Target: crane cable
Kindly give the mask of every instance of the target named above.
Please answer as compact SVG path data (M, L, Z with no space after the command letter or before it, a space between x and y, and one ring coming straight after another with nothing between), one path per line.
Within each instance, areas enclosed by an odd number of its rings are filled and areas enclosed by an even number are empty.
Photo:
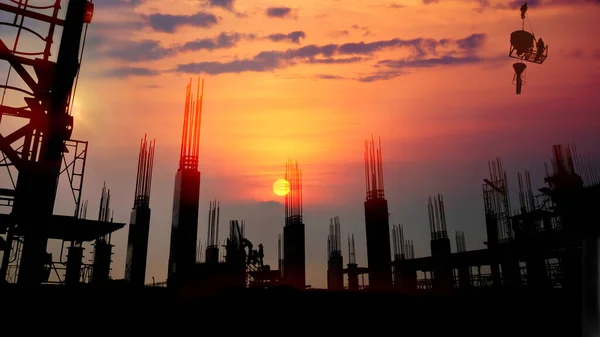
M530 15L526 15L528 21L530 26L531 32L531 33L534 37L535 40L535 35L533 29L529 16Z

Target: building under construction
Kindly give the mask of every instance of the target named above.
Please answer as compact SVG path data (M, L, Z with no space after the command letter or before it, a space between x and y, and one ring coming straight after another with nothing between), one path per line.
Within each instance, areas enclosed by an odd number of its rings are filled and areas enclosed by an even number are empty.
M416 317L415 312L433 315L440 326L463 314L491 324L505 311L498 303L502 302L513 315L525 315L535 308L546 321L553 313L572 323L562 306L568 293L585 303L583 314L597 313L597 282L600 188L599 171L580 157L573 146L554 146L552 160L546 171L545 185L534 194L529 172L519 176L519 208L512 209L507 175L499 159L490 163L490 176L483 181L482 193L485 207L486 249L468 250L464 232L455 232L456 249L453 253L447 223L443 195L437 194L427 201L431 256L415 258L413 242L404 238L404 225L390 225L388 203L385 195L381 141L370 140L365 143L365 190L364 211L367 259L367 266L357 266L354 235L348 235L348 261L344 267L342 231L343 218L332 217L327 242L327 290L309 290L306 281L306 241L302 189L302 173L297 162L289 160L285 166L285 178L290 186L281 215L283 234L278 243L278 269L265 264L262 242L255 246L246 236L246 222L231 219L224 243L219 242L220 202L211 200L208 216L199 214L201 179L199 156L204 82L188 83L186 89L179 166L175 176L170 241L165 287L145 286L150 222L150 196L155 144L144 138L140 146L133 206L129 226L124 280L111 280L112 250L111 234L127 225L113 221L109 189L102 188L97 220L87 220L87 202L81 201L88 142L71 139L73 128L72 109L87 27L92 21L94 6L89 0L69 0L65 18L59 18L60 0L46 7L29 5L26 0L10 0L10 4L0 3L0 10L15 16L15 20L3 24L19 31L31 29L23 25L25 19L46 23L49 27L46 37L37 34L44 48L36 55L19 51L19 32L11 49L0 39L0 56L27 87L21 88L5 84L1 89L22 94L22 106L0 105L1 123L10 118L24 119L26 125L0 137L3 166L18 171L16 181L11 178L12 188L0 189L0 202L11 211L0 215L0 246L3 252L0 276L3 302L13 304L23 293L17 290L43 286L47 289L79 289L69 295L101 297L89 289L108 289L101 299L142 306L119 288L144 297L156 308L155 299L170 301L238 289L269 298L265 289L285 289L321 304L314 310L327 310L328 324L342 325L331 317L335 303L347 310L356 310L357 303L370 300L357 294L385 293L387 301L407 322L430 318ZM53 215L59 178L67 176L73 194L74 212L72 216ZM56 61L49 57L57 26L63 27ZM205 246L199 245L198 230L200 218L208 219ZM48 241L60 243L59 257L48 253ZM90 264L84 261L85 245L92 247ZM530 307L523 305L537 291L544 295L530 302ZM372 315L381 305L370 301L369 311ZM231 317L235 301L227 301ZM282 303L290 299L279 292ZM300 319L286 311L288 319ZM292 310L301 307L286 303ZM33 75L24 66L33 68Z
M415 258L412 241L404 240L403 226L395 226L392 230L394 261L386 265L394 267L386 275L393 278L395 290L404 293L430 292L443 293L459 292L485 288L568 289L578 292L584 282L596 282L582 277L585 263L596 264L598 259L591 252L597 251L598 226L592 225L600 220L594 205L600 205L600 176L597 168L579 157L574 146L555 145L550 165L546 165L546 186L538 189L539 193L534 195L529 172L518 174L519 198L519 208L512 210L508 187L508 175L503 169L500 159L490 162L490 177L483 180L482 192L485 208L485 223L487 235L486 249L468 251L464 231L455 232L456 250L452 252L447 226L443 195L438 195L429 198L427 207L431 237L430 243L431 257ZM367 203L377 189L370 186L381 186L378 191L381 214L388 213L384 203L383 180L375 177L382 175L381 152L370 149L366 154ZM328 237L329 249L329 289L339 289L338 275L350 271L351 263L345 271L340 265L343 258L338 243L340 235L339 222L337 217ZM361 289L379 290L380 284L373 275L372 261L368 259L369 285L360 285ZM387 231L381 230L381 244L373 244L374 249L383 249L390 246ZM374 230L369 230L370 209L365 206L365 216L367 220L367 253ZM345 282L346 288L353 289L354 280L348 275ZM386 264L376 261L375 268L379 269ZM387 221L380 220L381 227L387 226ZM352 259L354 249L351 245L349 252ZM388 247L384 260L390 255Z

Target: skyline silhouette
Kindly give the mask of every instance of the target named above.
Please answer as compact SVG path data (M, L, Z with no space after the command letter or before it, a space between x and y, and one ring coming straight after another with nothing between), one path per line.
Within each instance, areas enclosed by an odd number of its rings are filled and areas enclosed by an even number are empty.
M290 10L266 10L268 3L257 3L254 12L246 8L196 8L200 12L213 12L224 18L215 23L198 15L168 23L150 12L168 14L192 13L195 8L144 2L139 6L97 0L96 15L90 28L74 108L74 138L91 142L82 199L90 201L90 214L95 214L103 182L110 188L115 221L128 223L134 195L138 141L146 133L157 139L151 203L150 239L146 282L166 279L174 173L177 167L184 101L181 92L189 77L198 76L185 71L157 72L204 59L222 63L202 65L206 81L199 165L202 174L198 234L202 241L207 227L205 217L210 199L220 200L223 220L245 220L247 235L265 246L265 262L277 266L277 235L283 232L283 198L273 194L272 183L285 175L284 161L296 157L303 168L303 197L307 244L307 284L320 288L326 285L328 219L339 216L343 237L355 233L358 265L366 265L366 245L363 213L361 209L363 183L362 142L373 133L382 137L390 224L403 224L406 237L414 241L416 256L428 256L427 196L437 193L444 194L449 231L463 230L468 249L482 248L485 235L481 180L487 177L487 161L501 156L514 186L517 173L530 169L535 186L542 185L544 161L549 161L551 144L575 142L582 153L598 158L599 99L593 94L599 87L600 46L595 40L585 41L585 31L599 26L593 19L600 11L600 6L588 4L529 6L537 30L554 49L542 67L528 67L529 76L522 95L516 96L510 82L512 62L507 56L510 32L521 28L517 10L488 8L475 12L476 2L461 2L456 7L442 3L426 5L416 2L397 9L357 3L340 10L356 20L356 24L331 16L318 18L330 5L307 4ZM397 52L425 53L424 59L433 59L425 44L381 48L382 41L410 41L418 37L453 40L451 48L465 49L465 59L459 64L430 63L428 67L416 63L384 62L398 56ZM123 278L127 231L120 230L113 235L114 254L111 277ZM70 195L61 190L54 213L72 215ZM308 45L323 46L336 44L335 63L320 51L312 58ZM266 65L260 59L242 60L269 50L298 55L288 59L276 52L270 55L276 64ZM570 31L551 27L558 12ZM444 29L443 20L451 20L456 30ZM240 57L239 64L216 60ZM347 60L353 53L369 60ZM385 74L371 67L375 64L386 67ZM319 29L309 29L314 22L323 22ZM234 67L239 73L218 73ZM420 10L421 20L411 22ZM361 81L341 77L360 77Z

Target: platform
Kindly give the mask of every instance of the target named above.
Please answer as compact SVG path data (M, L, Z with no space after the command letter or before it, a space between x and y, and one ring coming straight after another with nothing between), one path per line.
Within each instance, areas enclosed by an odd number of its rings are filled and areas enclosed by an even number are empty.
M126 223L108 222L76 218L71 216L57 215L52 215L49 225L49 239L54 239L68 241L90 242L98 238L112 233L124 227ZM0 214L0 234L4 234L6 230L6 226L10 221L10 214ZM23 235L23 232L17 228L15 235L19 236Z

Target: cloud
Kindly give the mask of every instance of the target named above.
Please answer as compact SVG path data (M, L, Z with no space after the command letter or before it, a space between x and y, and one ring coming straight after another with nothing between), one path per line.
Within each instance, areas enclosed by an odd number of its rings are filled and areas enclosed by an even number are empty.
M125 61L135 62L138 61L152 61L175 55L177 49L161 47L159 41L153 40L144 40L140 41L128 41L112 42L110 48L106 53L107 56L113 58Z
M387 70L385 71L378 71L372 74L364 76L361 76L355 79L360 82L364 82L368 83L383 80L389 80L405 74L407 73L405 72L396 70L392 70L392 71Z
M94 35L89 38L86 45L96 47L106 46L106 50L98 52L109 57L126 61L151 61L173 56L181 52L188 52L202 50L212 51L218 49L226 49L234 47L243 39L250 40L263 39L267 39L274 42L288 41L294 43L299 44L301 39L306 38L306 33L302 31L295 31L287 34L276 33L261 37L254 34L246 34L234 32L221 32L218 36L211 38L205 38L193 40L180 45L174 45L170 47L162 47L159 41L155 40L127 41L112 41L109 43L107 39L102 36Z
M147 26L147 23L142 20L125 20L127 21L107 22L98 22L94 23L94 30L103 32L104 33L108 32L115 33L125 30L130 31L137 31L142 29Z
M227 10L232 11L233 11L234 0L209 0L209 5L215 7L220 7Z
M282 33L268 35L267 38L274 42L287 41L289 41L293 43L299 44L302 37L302 39L306 38L306 36L305 32L301 31L296 31L286 34L280 34Z
M485 34L474 34L465 38L456 40L444 39L439 40L422 38L408 40L396 39L376 41L367 43L363 42L355 43L319 45L311 45L283 51L263 51L251 58L226 62L203 62L180 64L170 71L195 74L202 73L214 75L226 73L273 71L277 69L292 66L299 63L318 64L329 64L352 63L364 61L370 55L381 50L395 48L410 48L413 52L411 57L405 59L380 61L377 65L388 69L389 71L376 75L377 79L388 77L404 68L420 68L451 64L460 64L480 62L480 58L474 55L481 47L485 39ZM372 81L375 77L365 77L363 81Z
M306 63L313 64L339 64L356 63L361 61L365 59L364 58L358 57L349 57L345 58L336 58L314 59L309 59Z
M138 67L121 67L117 68L114 68L103 75L110 77L123 78L133 76L155 76L160 74L160 72L156 70L148 68Z
M408 72L395 70L394 71L388 70L382 70L370 74L351 77L342 76L330 74L318 74L311 77L312 79L321 80L352 80L367 83L373 82L381 80L389 80L397 77L403 75L408 74Z
M385 60L379 61L378 64L387 67L395 69L416 68L427 68L434 67L442 65L454 65L476 63L482 62L483 58L474 55L460 56L458 57L449 55L445 55L440 57L427 58L423 59L415 59Z
M199 39L185 43L180 47L176 49L179 51L185 52L189 51L206 50L225 49L235 47L240 40L245 36L239 33L226 33L222 32L215 38L207 38Z
M432 4L440 2L437 0L422 0L422 3L427 5L428 4Z
M273 59L262 59L255 57L254 59L236 60L228 62L202 62L183 64L177 65L173 71L183 73L191 73L196 74L203 73L213 75L228 73L237 73L253 71L254 72L271 71L281 66L279 60Z
M480 48L483 46L486 37L485 34L473 34L465 38L457 40L456 43L460 49L469 50L475 50Z
M292 9L288 7L270 7L266 9L266 14L268 17L275 18L282 18L291 16L292 12Z
M209 28L218 23L218 20L216 16L207 12L199 12L192 15L178 15L162 14L158 13L147 16L149 24L155 31L169 33L174 33L179 27L188 25L191 26L205 28Z
M151 61L158 60L174 56L179 53L186 52L192 52L201 50L210 51L221 49L235 48L242 39L251 40L260 38L254 34L246 34L234 32L222 32L215 37L198 39L187 42L181 45L173 45L169 47L163 47L158 40L124 41L110 41L100 36L95 36L86 42L95 48L105 46L105 50L99 50L94 54L101 54L108 57L128 62ZM300 39L307 37L304 32L299 31L286 34L273 34L261 38L273 41L289 41L295 43L300 43Z

